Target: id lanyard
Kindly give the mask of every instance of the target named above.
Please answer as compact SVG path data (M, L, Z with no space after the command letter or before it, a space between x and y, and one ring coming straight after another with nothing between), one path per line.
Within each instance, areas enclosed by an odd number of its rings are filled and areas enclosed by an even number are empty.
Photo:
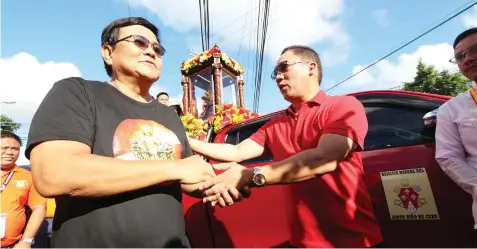
M476 105L477 105L477 93L475 89L473 88L471 88L470 93L473 100Z
M9 174L4 182L0 187L0 193L3 192L3 191L6 187L11 179L13 175L14 171L12 170Z

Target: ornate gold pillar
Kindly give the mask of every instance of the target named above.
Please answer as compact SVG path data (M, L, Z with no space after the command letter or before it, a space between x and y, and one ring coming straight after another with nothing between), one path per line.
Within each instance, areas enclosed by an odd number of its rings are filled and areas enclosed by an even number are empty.
M238 103L239 107L244 107L244 82L242 78L242 76L240 76L237 83L238 87Z
M215 106L218 105L222 105L222 92L223 86L221 74L222 68L222 66L220 62L220 54L215 54L213 55L214 59L214 63L212 67L213 82L214 96L214 113L215 111Z
M183 87L183 113L186 114L190 112L190 104L191 100L190 95L190 90L189 86L190 82L190 78L185 76L182 76L181 81L181 83Z

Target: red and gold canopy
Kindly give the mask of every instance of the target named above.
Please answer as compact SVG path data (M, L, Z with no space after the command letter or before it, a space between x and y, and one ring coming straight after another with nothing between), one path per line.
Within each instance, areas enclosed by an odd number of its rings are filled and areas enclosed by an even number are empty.
M228 56L226 53L221 51L219 47L216 45L209 50L201 53L186 61L183 61L180 68L182 75L190 75L201 71L206 68L210 67L214 63L213 56L215 54L220 58L220 62L225 69L230 72L235 74L237 76L243 73L244 71L243 67L236 61Z

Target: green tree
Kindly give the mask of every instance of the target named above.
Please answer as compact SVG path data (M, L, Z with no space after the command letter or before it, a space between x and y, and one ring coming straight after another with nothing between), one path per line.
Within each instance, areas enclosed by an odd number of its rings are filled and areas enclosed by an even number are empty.
M21 124L17 123L15 123L12 119L5 115L1 114L1 118L0 120L1 126L1 130L5 130L9 131L14 132L21 127Z
M417 72L415 77L413 81L404 83L403 90L429 93L452 96L455 96L460 93L464 92L469 89L471 82L459 72L452 73L447 70L438 71L434 66L424 64L420 59L417 66Z

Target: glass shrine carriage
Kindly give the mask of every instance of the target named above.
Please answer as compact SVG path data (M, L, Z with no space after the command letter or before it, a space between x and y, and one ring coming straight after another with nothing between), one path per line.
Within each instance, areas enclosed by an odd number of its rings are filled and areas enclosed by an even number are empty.
M188 134L193 137L204 135L210 124L217 131L226 126L234 123L238 123L259 116L244 108L244 81L243 79L244 69L238 62L231 58L216 45L209 50L203 52L183 62L180 68L182 76L181 82L183 89L183 113L182 120ZM204 132L198 132L201 128Z

